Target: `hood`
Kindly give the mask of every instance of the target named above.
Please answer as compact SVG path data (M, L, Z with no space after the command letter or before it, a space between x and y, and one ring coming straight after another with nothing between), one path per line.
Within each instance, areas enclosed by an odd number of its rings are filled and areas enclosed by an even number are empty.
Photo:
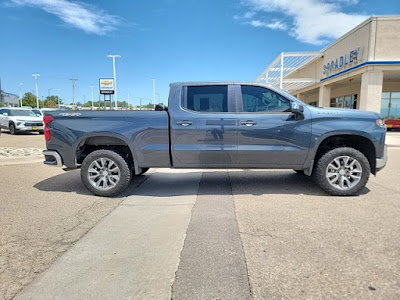
M333 108L326 108L312 107L308 106L312 114L312 116L317 118L320 117L335 117L344 118L342 117L349 118L372 119L377 120L375 119L379 119L383 118L377 113L369 111L353 109Z

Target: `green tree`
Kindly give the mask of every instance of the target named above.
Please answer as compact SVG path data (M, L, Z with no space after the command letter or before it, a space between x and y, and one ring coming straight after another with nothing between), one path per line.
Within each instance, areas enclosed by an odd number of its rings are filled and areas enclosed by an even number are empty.
M27 92L22 99L22 105L24 106L28 106L33 107L33 108L37 106L37 99L35 95L30 92ZM43 107L42 101L40 99L39 101L39 106L42 107Z
M60 98L58 103L58 96L50 95L52 96L47 96L45 100L44 101L44 107L47 108L58 108L58 104L63 104L63 102L61 98Z

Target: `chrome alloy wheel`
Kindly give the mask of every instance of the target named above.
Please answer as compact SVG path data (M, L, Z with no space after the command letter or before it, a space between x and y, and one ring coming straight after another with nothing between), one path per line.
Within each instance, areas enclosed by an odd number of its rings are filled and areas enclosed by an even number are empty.
M100 158L93 161L90 165L88 169L88 177L90 184L94 187L99 190L109 190L113 188L117 185L120 180L120 170L118 166L117 166L115 162L108 158Z
M326 171L326 177L331 186L337 189L342 190L348 190L352 188L357 185L360 181L362 176L363 171L360 163L355 159L349 156L339 156L331 161L328 165Z

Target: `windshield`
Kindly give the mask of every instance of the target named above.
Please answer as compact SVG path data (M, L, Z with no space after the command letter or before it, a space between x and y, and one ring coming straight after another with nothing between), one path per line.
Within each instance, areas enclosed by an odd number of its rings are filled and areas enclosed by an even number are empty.
M31 110L10 110L10 116L25 116L36 117L36 114Z
M41 111L37 109L33 109L32 111L36 114L42 115Z

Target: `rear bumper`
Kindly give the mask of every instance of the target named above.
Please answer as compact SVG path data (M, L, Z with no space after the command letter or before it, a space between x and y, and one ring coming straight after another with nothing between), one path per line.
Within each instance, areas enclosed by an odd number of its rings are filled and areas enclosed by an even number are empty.
M386 164L387 160L387 146L385 145L384 149L384 153L383 157L376 158L376 171L378 171L384 168Z
M49 150L44 150L43 152L44 158L45 156L44 164L58 167L62 167L63 165L62 159L58 152Z

